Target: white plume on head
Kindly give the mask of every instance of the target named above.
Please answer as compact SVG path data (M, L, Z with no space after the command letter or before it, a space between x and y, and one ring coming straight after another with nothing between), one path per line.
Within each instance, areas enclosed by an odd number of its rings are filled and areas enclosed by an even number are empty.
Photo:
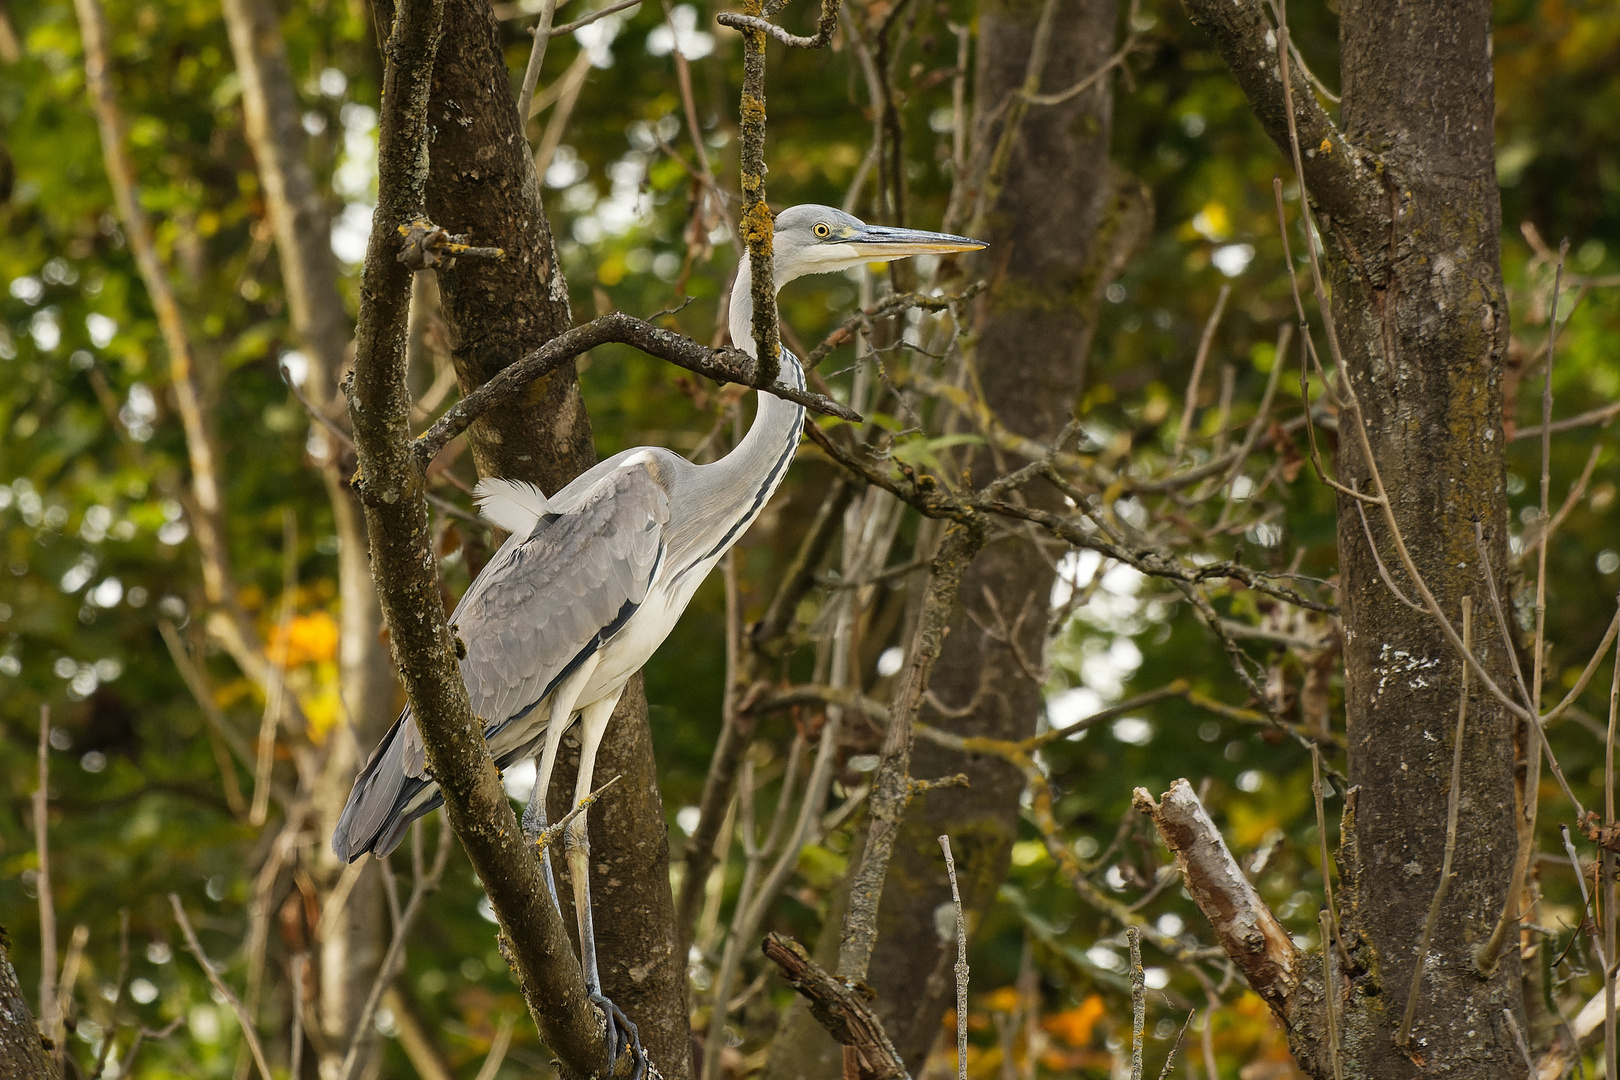
M474 490L474 499L481 517L510 533L528 536L544 515L550 512L549 502L543 491L531 483L500 478L488 477L479 481Z

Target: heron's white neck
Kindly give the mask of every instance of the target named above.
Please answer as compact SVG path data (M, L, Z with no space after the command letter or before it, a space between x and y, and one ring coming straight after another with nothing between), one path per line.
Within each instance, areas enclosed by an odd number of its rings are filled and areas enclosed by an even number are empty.
M804 407L761 390L757 395L757 413L748 433L732 452L709 468L728 475L724 488L738 493L741 514L754 504L763 487L766 500L785 473L785 463L797 445L805 415ZM745 253L733 287L729 315L730 329L734 346L754 356L757 352L752 331L751 273ZM782 348L779 381L802 389L806 383L800 361L789 350ZM779 271L775 276L778 291L786 281Z
M729 313L729 327L734 346L752 355L758 355L753 333L752 276L749 255L744 250L731 293ZM779 292L784 285L798 275L784 276L779 260L773 260L774 291ZM788 359L784 354L784 369Z

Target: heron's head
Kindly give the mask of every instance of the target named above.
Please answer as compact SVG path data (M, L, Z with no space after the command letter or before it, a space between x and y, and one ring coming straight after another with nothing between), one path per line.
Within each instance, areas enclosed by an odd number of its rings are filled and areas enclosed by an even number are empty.
M986 247L983 242L955 235L868 224L836 208L806 203L785 210L775 218L774 269L779 284L801 275L839 271L870 262L885 262L916 255L972 251Z

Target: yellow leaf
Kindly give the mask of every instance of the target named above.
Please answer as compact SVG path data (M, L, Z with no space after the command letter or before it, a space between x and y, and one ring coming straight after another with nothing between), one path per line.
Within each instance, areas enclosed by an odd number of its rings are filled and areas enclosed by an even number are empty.
M272 662L282 663L289 668L308 663L329 661L336 657L339 640L339 628L334 618L326 612L318 611L311 614L295 616L288 622L284 639L279 622L271 628L268 655Z
M984 1007L994 1012L1008 1013L1017 1009L1020 1001L1020 994L1015 986L1005 986L990 992L983 1000Z
M1094 1029L1097 1023L1105 1014L1105 1006L1101 996L1094 993L1085 999L1079 1006L1054 1014L1043 1019L1041 1025L1043 1029L1061 1039L1069 1045L1078 1048L1086 1047L1091 1043Z

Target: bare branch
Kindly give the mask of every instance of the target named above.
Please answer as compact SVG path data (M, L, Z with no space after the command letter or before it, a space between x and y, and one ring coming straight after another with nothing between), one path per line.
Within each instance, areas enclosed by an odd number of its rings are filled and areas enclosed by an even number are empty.
M338 1080L348 1080L358 1062L360 1053L371 1036L372 1022L383 995L393 980L404 957L405 944L411 927L426 896L437 890L447 864L451 846L449 829L441 826L435 858L431 868L416 876L410 897L395 921L391 940L361 1011L340 1068ZM414 827L419 831L424 827L420 822Z
M1179 464L1192 423L1197 404L1199 385L1212 343L1231 291L1230 284L1223 284L1203 330L1186 391L1183 411L1177 432L1171 456L1172 467Z
M1141 957L1141 932L1139 927L1131 926L1126 930L1130 957L1130 978L1132 1009L1132 1031L1130 1080L1142 1080L1143 1052L1143 1040L1145 1021L1145 978Z
M495 1037L475 1080L495 1080L510 1044L516 1021L516 1014L506 1013L501 1016Z
M1315 98L1309 81L1299 71L1289 71L1290 92L1285 94L1279 69L1278 32L1271 24L1258 0L1183 0L1191 20L1210 34L1250 104L1255 117L1285 155L1289 152L1290 127L1296 128L1301 142L1310 148L1306 173L1312 193L1335 218L1359 218L1371 212L1383 196L1371 172L1360 162L1367 152L1347 142Z
M767 391L821 413L860 423L861 415L823 396L775 382L764 383L762 371L747 354L733 348L710 349L686 337L616 311L566 331L505 369L453 406L414 442L413 451L418 468L423 469L456 436L488 411L518 397L533 382L594 347L609 343L622 343L722 383L738 383Z
M1555 433L1590 426L1605 426L1620 415L1620 402L1615 402L1547 425L1547 430ZM1541 436L1543 432L1541 424L1516 429L1513 437L1514 441Z
M722 13L716 17L718 23L740 31L749 30L767 34L789 47L803 49L821 49L829 43L838 25L839 0L823 0L817 34L809 36L795 35L757 15L750 14Z
M933 666L941 651L958 589L969 564L986 541L987 529L981 521L949 526L933 563L933 571L908 653L907 663L894 698L869 805L870 824L860 863L852 876L839 957L838 974L845 979L864 980L876 938L877 916L889 860L913 788L909 773L914 721L920 709Z
M1333 931L1329 912L1325 909L1319 912L1319 933L1322 946L1323 981L1324 987L1323 1001L1327 1020L1330 1062L1333 1080L1344 1080L1340 1052L1340 1037L1338 1010L1338 991L1334 968L1335 950L1331 942Z
M220 976L214 964L204 952L178 895L171 892L169 898L175 917L185 939L188 949L203 969L215 992L223 997L237 1018L245 1040L257 1066L262 1080L273 1080L273 1075L266 1060L252 1021L241 1001Z
M608 16L639 5L643 0L618 0L620 1L598 10L569 23L554 27L550 31L550 36L554 38L570 34L579 29Z
M1032 93L1026 89L1022 94L1023 98L1031 104L1046 106L1061 104L1083 93L1100 82L1113 70L1124 66L1126 59L1134 52L1141 48L1140 37L1134 22L1128 20L1128 35L1119 48L1097 69L1064 90L1048 94Z
M422 734L428 765L443 794L447 815L491 901L528 1007L550 1049L576 1075L598 1075L608 1066L601 1016L588 1001L584 980L532 846L525 841L469 705L440 595L421 467L407 440L410 397L406 383L406 326L410 273L397 260L400 226L425 212L427 105L439 39L444 0L406 0L400 4L388 43L379 127L379 190L365 270L353 377L346 389L360 467L358 488L366 513L373 571L400 674Z
M954 968L956 984L956 1023L958 1080L967 1080L967 1009L969 978L969 969L967 957L967 929L957 880L955 864L948 835L940 835L939 840L946 864L956 918L957 958Z
M169 373L183 427L191 471L192 521L201 558L206 597L224 616L219 636L242 670L262 686L268 669L252 624L236 605L231 562L225 535L223 502L213 432L194 370L192 347L179 306L157 252L152 225L138 198L135 168L124 141L124 124L111 80L107 46L108 28L99 0L75 0L84 49L87 87L100 132L105 168L130 248L156 314L169 359Z
M1188 781L1178 779L1157 804L1145 788L1136 788L1133 798L1135 809L1151 817L1162 839L1174 854L1192 898L1210 922L1221 945L1252 987L1280 1017L1287 1019L1295 1009L1306 978L1304 956L1246 878Z
M761 382L776 383L780 364L780 330L776 305L773 266L774 220L766 200L764 149L766 112L765 77L766 33L757 27L740 27L744 48L744 74L740 105L740 185L743 198L738 229L745 243L750 267L750 289L752 305L752 330ZM745 0L745 15L758 19L763 13L763 0ZM732 342L739 349L744 343Z
M516 107L520 122L526 123L530 115L530 109L546 50L552 35L552 23L559 0L544 0L536 25L530 31L534 39L517 100Z
M845 1076L853 1080L909 1080L909 1076L897 1052L862 994L845 979L834 977L817 965L798 942L773 932L767 935L762 947L765 956L778 966L785 980L810 1002L811 1012L832 1038L845 1048Z
M54 1044L52 1057L59 1071L61 1063L62 1031L62 1011L56 999L57 973L57 935L49 853L48 827L50 710L48 706L40 705L36 787L32 801L37 863L37 883L41 946L39 1017L43 1032Z

